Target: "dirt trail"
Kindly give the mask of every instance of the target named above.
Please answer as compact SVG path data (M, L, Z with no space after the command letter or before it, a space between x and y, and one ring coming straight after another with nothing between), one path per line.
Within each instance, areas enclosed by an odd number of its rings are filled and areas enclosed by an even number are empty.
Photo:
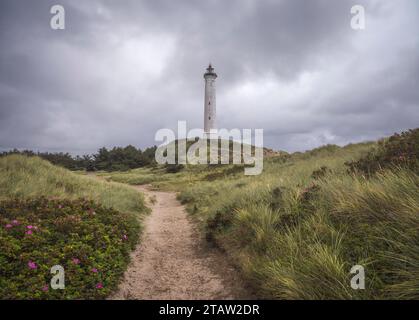
M155 197L156 202L148 201L153 211L144 221L145 227L141 242L131 255L131 262L116 293L112 295L110 299L242 299L251 298L246 289L242 286L242 282L236 272L226 261L226 257L216 249L209 248L196 229L194 224L187 215L183 207L176 199L175 193L170 192L152 191L141 185L134 188L144 193L150 199Z

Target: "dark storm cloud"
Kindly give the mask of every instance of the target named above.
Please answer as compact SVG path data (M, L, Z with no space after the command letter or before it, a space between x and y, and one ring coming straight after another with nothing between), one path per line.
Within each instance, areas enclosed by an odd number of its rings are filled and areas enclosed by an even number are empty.
M203 71L209 61L213 62L219 75L217 86L218 126L228 128L264 128L266 145L280 149L301 150L327 143L341 144L375 138L415 126L419 117L419 37L419 6L415 0L397 1L330 1L326 0L260 1L251 0L221 1L148 1L124 0L60 1L66 10L66 30L52 31L49 25L51 15L48 11L55 1L19 1L4 0L0 5L0 148L26 148L54 150L68 150L76 153L91 152L103 145L107 146L132 144L143 147L153 144L155 131L162 127L176 128L177 120L187 120L189 127L202 127L203 105ZM355 4L364 4L367 14L366 31L355 31L350 28L350 9Z

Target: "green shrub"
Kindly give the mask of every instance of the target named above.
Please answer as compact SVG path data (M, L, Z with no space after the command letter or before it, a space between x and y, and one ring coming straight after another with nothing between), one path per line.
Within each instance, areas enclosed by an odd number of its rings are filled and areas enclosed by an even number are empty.
M210 181L214 181L214 180L230 176L243 172L244 168L244 166L242 165L232 165L223 170L217 171L210 173L205 176L205 180ZM221 166L223 165L218 165Z
M314 170L311 176L314 179L320 179L325 177L326 175L326 174L330 173L330 168L329 170L326 166L322 166L321 168Z
M42 197L29 200L15 199L0 202L0 299L103 299L115 288L129 261L129 253L134 247L137 241L140 227L138 221L133 214L123 214L113 209L107 208L85 199L72 200L52 199ZM65 270L65 290L53 290L50 285L51 276L50 270L53 265L61 265Z
M167 164L166 167L166 172L169 173L177 173L184 169L185 166L181 164Z
M226 230L232 223L234 217L234 213L233 208L225 208L216 212L214 216L208 219L206 225L206 237L207 241L211 242L215 242L215 235ZM197 212L197 207L194 207L194 211Z
M368 176L374 174L378 171L388 168L395 168L400 167L407 168L416 172L419 173L419 128L396 134L386 139L380 140L377 147L362 158L357 161L348 162L347 164L351 171L358 171Z
M30 150L20 151L16 149L9 151L0 153L0 157L12 155L36 156L48 161L55 165L63 167L72 170L79 170L94 171L98 170L115 171L125 171L129 169L155 165L154 154L157 147L155 146L144 150L136 149L134 146L130 145L124 148L118 147L114 147L113 149L109 150L105 147L98 150L97 154L78 156L74 157L67 153L59 152L61 153L38 152L36 153Z

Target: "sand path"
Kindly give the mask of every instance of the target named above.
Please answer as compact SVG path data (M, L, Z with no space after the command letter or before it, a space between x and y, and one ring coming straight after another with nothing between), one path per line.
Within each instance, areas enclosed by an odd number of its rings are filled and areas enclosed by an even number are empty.
M228 263L225 256L219 250L209 247L187 215L183 206L177 201L175 193L171 192L153 191L143 186L135 186L136 189L144 193L152 210L151 214L144 221L145 227L141 242L132 253L131 262L117 291L112 295L110 299L242 299L251 298L248 293L237 273ZM154 197L155 201L151 201Z

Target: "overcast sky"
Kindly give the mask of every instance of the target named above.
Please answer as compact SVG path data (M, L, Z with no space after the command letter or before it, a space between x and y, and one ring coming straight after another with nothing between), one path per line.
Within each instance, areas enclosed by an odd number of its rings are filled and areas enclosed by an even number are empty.
M217 86L217 123L220 128L264 128L265 146L288 151L304 150L328 143L343 144L373 139L418 126L419 114L419 0L340 1L324 0L279 0L275 1L247 0L147 0L88 0L55 1L37 0L0 0L0 149L21 148L78 153L90 153L103 146L111 147L132 144L141 148L153 145L155 132L161 128L176 128L178 120L186 120L189 128L203 127L204 72L210 60L218 73ZM350 8L356 4L364 4L366 12L366 30L356 31L350 27ZM55 4L62 4L66 11L66 30L52 30L50 26L50 7Z

